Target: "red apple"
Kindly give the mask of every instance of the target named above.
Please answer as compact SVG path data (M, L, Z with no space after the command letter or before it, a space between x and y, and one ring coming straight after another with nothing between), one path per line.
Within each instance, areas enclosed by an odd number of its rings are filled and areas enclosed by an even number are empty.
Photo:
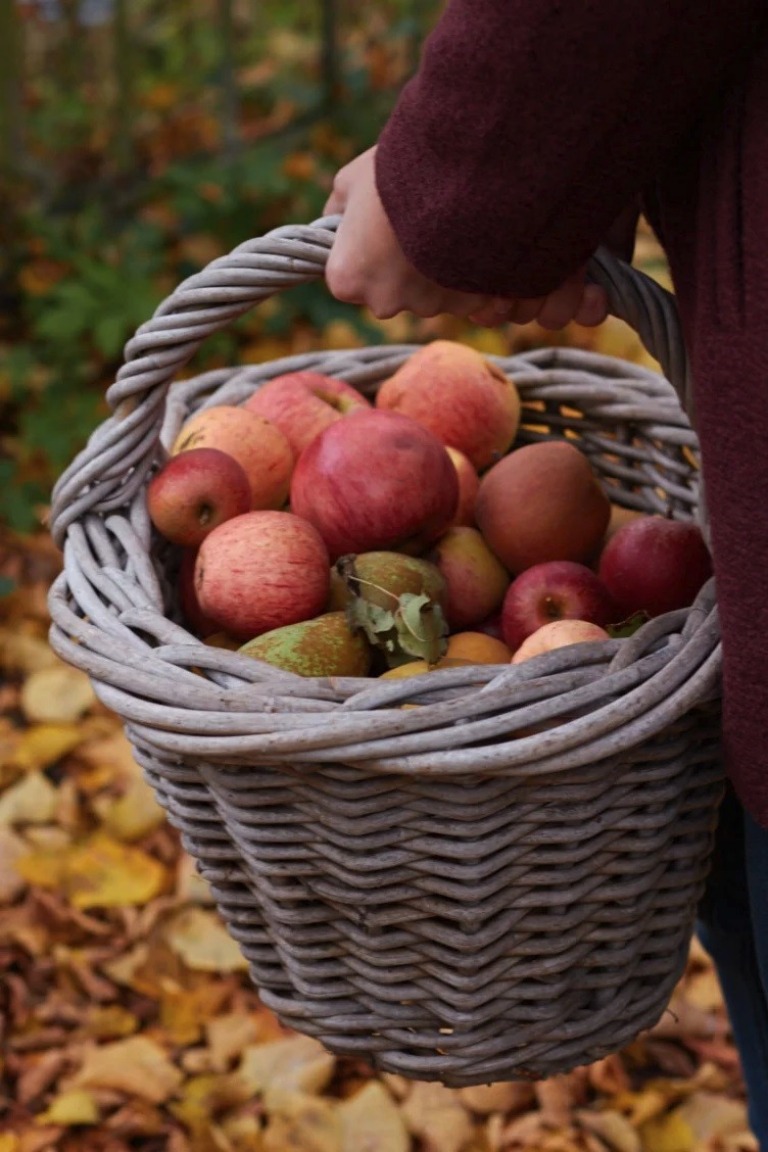
M515 449L486 472L482 477L475 507L476 523L489 545L510 572L518 573L531 566L545 561L568 560L585 563L592 557L603 538L610 518L610 504L586 455L567 440L535 442Z
M589 621L562 618L543 625L527 637L513 654L511 664L518 664L533 657L558 648L578 643L601 641L610 639L609 633L598 625Z
M184 546L197 546L213 528L224 521L249 510L251 506L251 487L244 469L230 454L214 448L199 448L171 457L149 482L146 495L148 513L157 530L170 542Z
M243 467L251 486L251 509L280 509L286 502L294 461L292 449L282 432L271 422L241 406L229 405L216 405L198 411L184 423L171 449L172 456L200 447L218 448L234 457Z
M502 638L514 653L525 639L543 625L559 619L580 619L602 626L617 620L617 610L606 587L593 571L580 563L569 561L548 561L528 568L513 579L506 593L502 607Z
M344 554L378 550L418 550L440 534L454 516L458 499L458 480L456 470L442 444L424 427L404 415L372 409L361 409L328 426L305 448L294 470L290 492L291 510L316 526L334 559Z
M438 568L446 582L445 616L451 631L464 630L476 627L492 613L500 608L510 581L509 574L488 546L477 529L467 526L455 526L444 532L428 554L428 559Z
M359 391L345 381L310 370L303 370L277 376L260 386L242 406L267 419L279 428L287 438L296 460L313 438L331 424L360 408L370 408L371 404Z
M702 586L712 574L712 560L701 530L695 522L669 519L661 516L647 515L623 524L607 542L600 557L597 573L626 617L643 610L653 617L691 604Z
M177 580L177 587L180 607L185 621L190 630L200 638L206 638L221 631L219 624L205 614L200 606L194 587L194 577L195 563L198 549L190 547L183 550Z
M516 387L500 368L475 349L450 340L435 340L412 353L396 372L380 386L376 399L377 408L396 411L412 417L432 431L443 444L452 446L466 455L477 470L486 468L506 452L514 441L520 420L520 398Z
M249 512L225 522L208 535L199 548L195 565L194 587L201 610L221 628L236 639L247 640L270 630L311 618L323 612L329 595L330 563L326 547L314 526L290 512L261 510Z

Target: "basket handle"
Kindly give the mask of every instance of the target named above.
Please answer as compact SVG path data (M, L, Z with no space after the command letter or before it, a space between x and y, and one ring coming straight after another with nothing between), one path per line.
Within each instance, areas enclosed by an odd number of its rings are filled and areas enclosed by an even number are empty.
M340 216L323 217L308 225L287 225L244 243L182 282L126 344L123 364L106 394L112 413L91 436L87 444L58 479L52 493L50 529L55 542L62 548L68 526L87 512L107 513L125 505L140 490L155 454L163 422L166 393L172 381L208 336L222 329L258 303L285 289L322 278ZM611 314L629 323L672 383L689 418L693 416L688 366L674 297L646 275L620 261L606 250L599 250L588 264L588 277L606 289Z

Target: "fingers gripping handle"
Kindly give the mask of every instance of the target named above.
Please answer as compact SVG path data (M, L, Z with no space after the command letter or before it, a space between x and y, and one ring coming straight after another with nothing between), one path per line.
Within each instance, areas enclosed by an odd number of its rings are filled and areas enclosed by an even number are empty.
M180 284L130 340L124 349L124 362L106 396L113 414L94 432L85 447L59 479L53 491L50 525L55 542L61 547L69 525L86 512L108 513L126 504L141 487L155 455L163 421L167 391L179 370L187 364L207 337L224 328L255 305L284 290L322 277L340 217L324 217L308 225L288 225L241 245ZM600 252L590 261L590 277L607 289L611 312L634 327L677 389L687 413L691 413L686 361L673 297L647 277L615 259L608 252Z

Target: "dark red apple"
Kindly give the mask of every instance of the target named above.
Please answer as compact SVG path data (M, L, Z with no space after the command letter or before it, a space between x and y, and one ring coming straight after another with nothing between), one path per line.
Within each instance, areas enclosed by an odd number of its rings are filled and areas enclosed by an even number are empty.
M671 519L654 515L647 515L633 520L620 527L605 545L599 560L598 574L625 617L644 610L651 618L690 605L703 585L712 574L712 559L700 528L695 522Z
M242 465L233 457L222 450L202 447L189 450L171 458L152 478L147 487L146 497L148 513L157 530L168 540L178 545L196 547L219 524L250 509L252 496L250 481Z
M606 587L596 574L586 566L574 561L546 561L528 568L513 579L506 593L502 607L502 637L513 653L527 637L544 625L556 620L569 619L585 621L602 626L617 620L617 609Z
M458 504L459 486L456 469L443 445L433 434L410 417L384 410L361 409L330 425L305 448L294 470L290 493L290 509L316 526L334 559L344 554L378 550L417 550L434 540L451 522Z

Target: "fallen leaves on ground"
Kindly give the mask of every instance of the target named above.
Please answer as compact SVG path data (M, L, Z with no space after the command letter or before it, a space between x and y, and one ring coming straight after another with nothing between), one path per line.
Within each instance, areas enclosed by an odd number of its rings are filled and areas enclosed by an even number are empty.
M46 534L25 538L0 535L0 574L14 586L0 601L0 1020L0 1152L426 1152L755 1152L756 1143L748 1131L742 1079L717 980L709 960L695 941L683 977L659 1026L621 1052L568 1075L537 1083L492 1084L456 1090L375 1072L358 1060L332 1057L316 1041L285 1029L260 1002L241 955L219 919L209 892L140 774L118 719L103 707L82 675L60 662L47 645L47 591L61 561ZM602 340L628 341L627 332L611 327ZM500 334L487 333L484 351L499 350ZM612 351L638 358L637 349L616 348Z

